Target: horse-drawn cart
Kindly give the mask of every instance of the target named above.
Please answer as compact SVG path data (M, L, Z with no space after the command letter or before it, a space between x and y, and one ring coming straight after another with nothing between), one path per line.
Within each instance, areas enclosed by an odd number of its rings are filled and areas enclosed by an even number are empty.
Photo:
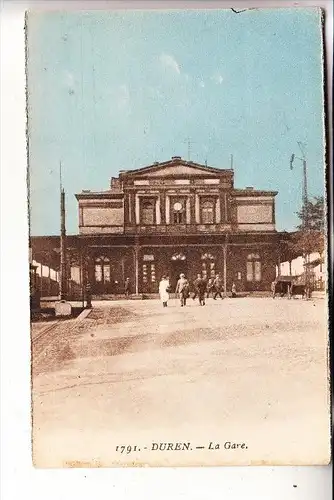
M272 297L274 298L277 296L284 297L286 296L289 300L292 297L301 296L299 297L307 299L311 297L311 291L310 287L306 282L305 278L302 274L301 276L278 276L272 284Z

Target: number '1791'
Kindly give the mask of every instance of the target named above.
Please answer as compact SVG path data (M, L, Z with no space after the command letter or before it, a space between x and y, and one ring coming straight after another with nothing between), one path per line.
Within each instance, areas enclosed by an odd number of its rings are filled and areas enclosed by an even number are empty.
M116 451L121 453L122 454L129 454L132 452L140 451L137 446L138 445L117 445L116 447Z

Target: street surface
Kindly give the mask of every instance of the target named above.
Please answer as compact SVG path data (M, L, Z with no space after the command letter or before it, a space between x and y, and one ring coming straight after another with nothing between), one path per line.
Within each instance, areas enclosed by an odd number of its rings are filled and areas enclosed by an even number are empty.
M163 308L159 300L96 302L89 316L82 321L68 320L57 323L43 335L40 325L32 325L33 420L34 460L36 466L46 467L148 465L299 464L326 463L329 452L329 405L327 387L327 339L325 301L320 299L311 301L262 298L228 299L209 300L203 308L191 299L185 308L181 308L177 300L171 299L167 308Z

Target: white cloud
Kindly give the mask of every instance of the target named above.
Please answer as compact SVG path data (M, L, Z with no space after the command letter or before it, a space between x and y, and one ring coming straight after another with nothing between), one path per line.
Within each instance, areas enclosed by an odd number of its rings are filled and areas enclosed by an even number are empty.
M166 54L161 54L160 57L160 61L164 67L171 70L175 73L177 74L181 74L181 71L178 63L174 57L170 55Z
M223 81L223 78L221 74L217 74L213 76L212 79L215 83L220 85Z

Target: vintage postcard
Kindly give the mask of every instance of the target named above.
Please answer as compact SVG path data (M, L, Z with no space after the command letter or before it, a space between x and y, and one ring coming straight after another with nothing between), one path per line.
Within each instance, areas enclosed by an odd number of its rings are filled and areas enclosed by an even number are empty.
M318 8L253 9L211 10L155 10L28 12L26 16L27 134L29 167L32 431L33 461L36 467L187 466L326 464L330 461L330 397L329 390L324 107L322 13Z

